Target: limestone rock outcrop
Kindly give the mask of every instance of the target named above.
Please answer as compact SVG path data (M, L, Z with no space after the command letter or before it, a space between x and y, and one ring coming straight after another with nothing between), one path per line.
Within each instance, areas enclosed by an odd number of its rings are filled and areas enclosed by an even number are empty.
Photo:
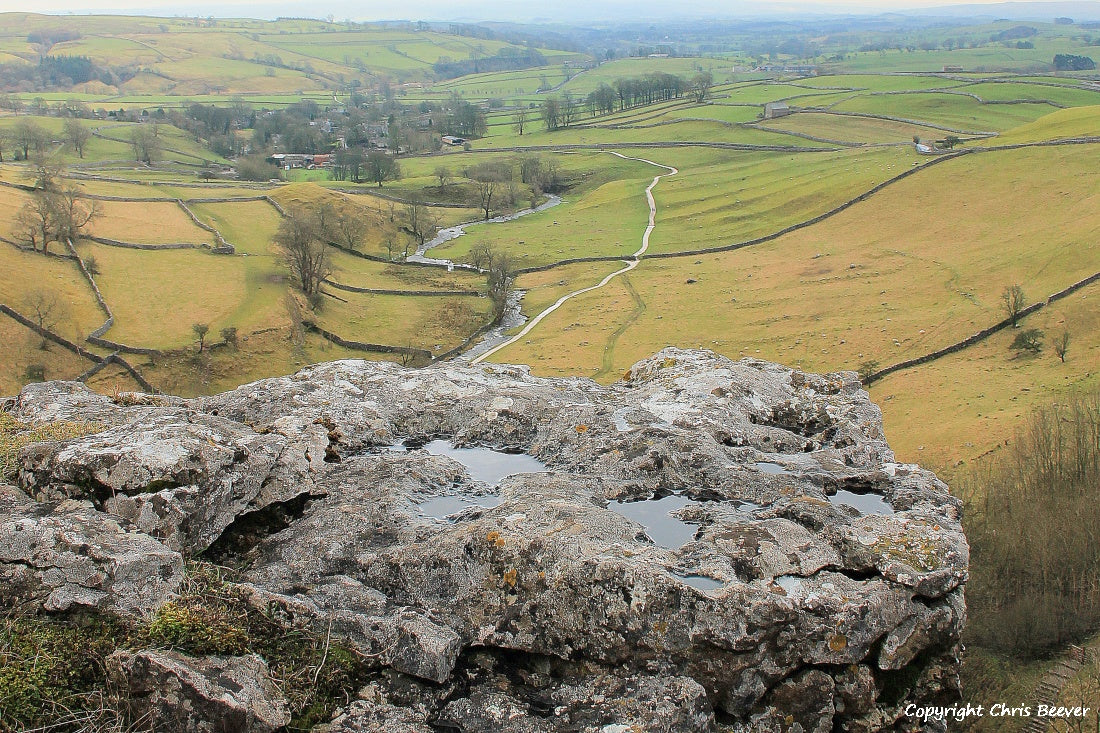
M0 597L8 611L35 610L58 612L84 608L130 616L146 616L166 602L183 578L183 557L151 537L124 529L125 521L97 511L87 502L71 500L43 503L35 502L13 487L0 485Z
M179 653L145 650L137 652L119 651L107 659L108 671L115 683L125 692L135 718L142 720L149 729L185 733L220 733L225 730L246 733L272 733L291 722L285 704L268 675L267 664L257 656L193 658Z
M852 373L813 375L757 360L732 361L708 352L667 349L637 364L616 385L532 377L525 367L446 363L415 370L358 360L321 364L204 399L143 398L130 405L109 404L70 385L39 386L8 404L17 418L33 422L92 410L105 431L64 443L31 445L21 453L20 489L43 501L82 504L128 529L133 541L160 541L165 551L212 556L246 566L241 587L253 604L338 637L377 663L378 677L330 723L329 731L626 731L638 724L659 731L877 730L911 726L901 715L906 704L957 697L958 639L964 622L968 548L960 526L959 503L930 471L896 462L884 438L881 415Z

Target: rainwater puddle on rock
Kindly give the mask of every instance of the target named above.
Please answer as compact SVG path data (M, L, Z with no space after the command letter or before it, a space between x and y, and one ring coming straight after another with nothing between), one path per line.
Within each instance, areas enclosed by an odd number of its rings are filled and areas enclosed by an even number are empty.
M894 509L880 496L875 494L860 494L843 489L837 491L836 495L828 496L830 503L851 506L862 514L889 515L894 513Z
M678 580L688 585L701 590L706 591L724 587L726 583L722 581L706 576L691 574L669 573Z
M680 495L675 494L656 499L629 501L612 501L607 505L609 509L644 526L647 536L657 545L671 549L677 549L693 539L698 528L697 524L686 522L671 515L676 511L690 505L700 505L705 502ZM731 501L737 511L748 512L761 508L757 505L746 501Z
M499 496L489 495L458 494L445 496L434 497L419 504L418 509L424 515L439 519L445 519L469 508L474 507L489 509L498 505L503 501Z
M543 473L547 471L546 465L528 454L513 454L482 447L456 448L448 440L436 439L423 446L430 455L444 455L464 465L472 479L496 486L506 476L521 473ZM444 519L472 507L491 508L500 504L503 500L497 495L461 493L430 498L418 505L419 512L427 516ZM406 446L393 446L390 450L407 450Z
M684 496L675 494L656 499L624 502L614 501L609 503L608 508L613 511L644 526L647 534L656 545L675 550L694 538L698 525L688 523L670 515L672 512L690 505L701 503Z
M436 439L420 447L430 454L446 456L464 465L472 479L496 486L506 476L521 473L544 473L548 471L547 466L528 454L508 453L483 447L457 448L446 440ZM409 447L403 444L391 445L389 451L402 452L408 451Z
M765 473L778 475L787 474L791 474L791 472L782 465L774 462L761 461L755 463L755 468Z

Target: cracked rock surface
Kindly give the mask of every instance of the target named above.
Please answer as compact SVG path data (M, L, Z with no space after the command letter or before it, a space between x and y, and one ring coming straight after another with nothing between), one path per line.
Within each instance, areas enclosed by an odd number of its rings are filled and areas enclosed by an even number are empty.
M198 400L146 397L123 407L64 383L34 386L9 403L17 418L30 422L92 414L106 431L67 442L32 445L21 453L20 489L58 509L35 509L23 495L17 511L51 514L73 502L169 553L200 554L245 567L244 590L254 604L340 638L377 662L379 676L329 724L329 731L627 731L638 725L652 731L879 730L907 726L900 713L909 702L947 701L957 696L958 641L964 620L968 549L959 521L959 503L932 473L894 460L883 433L881 414L851 372L819 376L752 359L734 362L709 352L668 349L638 363L616 385L532 377L524 367L446 363L415 370L364 361L335 361Z

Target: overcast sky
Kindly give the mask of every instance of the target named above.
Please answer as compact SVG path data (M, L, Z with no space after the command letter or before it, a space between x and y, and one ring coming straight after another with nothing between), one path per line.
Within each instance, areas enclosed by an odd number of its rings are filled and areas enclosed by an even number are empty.
M800 0L785 3L731 2L727 0L691 0L679 3L665 0L555 0L551 3L522 0L328 0L261 0L257 2L215 2L211 0L44 0L29 3L24 0L0 0L0 11L29 11L51 13L127 12L137 14L269 18L280 16L324 17L331 14L337 19L368 20L400 19L447 20L579 20L714 16L745 17L791 13L829 13L874 10L896 10L961 4L959 0ZM970 4L983 4L999 0L963 0Z

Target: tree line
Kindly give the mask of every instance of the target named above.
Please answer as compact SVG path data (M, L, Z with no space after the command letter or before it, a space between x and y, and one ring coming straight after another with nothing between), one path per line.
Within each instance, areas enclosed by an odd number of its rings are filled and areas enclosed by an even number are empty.
M626 109L679 99L688 96L697 103L704 103L714 82L711 72L700 72L689 79L672 74L656 72L639 77L619 79L612 84L602 83L584 98L576 98L569 94L547 97L540 105L539 112L545 128L550 131L568 127L574 124L585 114L592 117ZM527 110L519 110L515 118L515 128L522 136L527 120Z

